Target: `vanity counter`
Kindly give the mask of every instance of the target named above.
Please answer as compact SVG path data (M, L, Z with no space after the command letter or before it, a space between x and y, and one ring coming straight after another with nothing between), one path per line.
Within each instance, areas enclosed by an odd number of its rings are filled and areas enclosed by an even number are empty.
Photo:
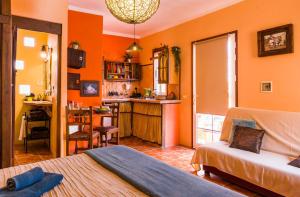
M50 101L25 101L23 102L25 105L38 106L52 106L52 102Z
M165 100L149 99L145 99L129 98L105 98L101 100L104 102L128 102L141 103L145 103L162 104L180 104L181 102L181 100Z

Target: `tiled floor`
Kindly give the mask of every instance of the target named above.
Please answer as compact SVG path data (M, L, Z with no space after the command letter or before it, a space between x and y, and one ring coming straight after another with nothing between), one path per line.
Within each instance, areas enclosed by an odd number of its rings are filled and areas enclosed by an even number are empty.
M161 160L166 163L173 166L196 175L195 170L191 167L190 162L194 152L194 149L192 149L180 146L173 147L162 149L159 145L143 141L137 138L131 138L125 138L121 140L121 144L131 147L157 159ZM212 174L208 177L209 176L204 176L204 172L200 170L197 174L200 177L220 185L230 189L238 192L247 196L255 197L259 196L259 195L235 185L231 184L228 182Z
M28 153L26 153L22 144L18 145L20 144L14 146L14 165L20 165L30 163L32 163L44 160L52 159L53 157L50 152L47 146L42 142L41 142L35 141L37 142L32 142L28 143Z
M191 159L194 152L194 150L180 146L173 147L165 149L162 149L159 145L143 141L137 138L129 137L131 138L125 138L121 140L121 144L131 147L144 153L148 155L158 159L168 164L194 174L196 174L190 164ZM52 157L46 146L42 144L35 143L30 145L28 153L24 153L23 146L15 146L15 165L19 165L53 158ZM254 193L227 182L216 176L212 175L210 177L204 176L203 170L197 173L200 179L200 177L220 185L243 194L247 196L259 196Z

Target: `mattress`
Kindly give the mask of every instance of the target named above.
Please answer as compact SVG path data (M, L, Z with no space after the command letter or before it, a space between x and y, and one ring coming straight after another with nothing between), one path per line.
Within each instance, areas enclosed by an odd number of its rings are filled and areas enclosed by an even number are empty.
M0 188L4 187L7 179L21 173L26 171L36 166L40 166L44 171L60 173L64 175L64 179L60 185L42 196L48 197L63 196L73 196L71 197L88 196L88 197L97 196L146 196L146 195L110 171L100 165L90 157L84 153L78 155L44 161L39 162L31 164L17 166L3 169L0 170Z

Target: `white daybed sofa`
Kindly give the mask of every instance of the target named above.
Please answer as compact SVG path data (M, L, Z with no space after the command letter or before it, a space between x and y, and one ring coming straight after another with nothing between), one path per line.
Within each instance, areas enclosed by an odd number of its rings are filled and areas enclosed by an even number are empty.
M260 192L261 194L273 196L278 194L284 196L300 196L300 168L294 167L287 164L300 155L300 113L252 109L240 108L234 108L229 110L224 121L221 135L220 142L203 145L196 149L192 160L192 164L196 170L200 170L200 165L202 164L207 174L210 172L214 173L214 169L221 174L229 175L234 180L247 187L249 187L247 183L255 187L256 192ZM232 130L232 119L240 119L255 120L258 128L263 129L266 131L264 136L260 154L250 152L238 149L230 148L228 141L230 133Z

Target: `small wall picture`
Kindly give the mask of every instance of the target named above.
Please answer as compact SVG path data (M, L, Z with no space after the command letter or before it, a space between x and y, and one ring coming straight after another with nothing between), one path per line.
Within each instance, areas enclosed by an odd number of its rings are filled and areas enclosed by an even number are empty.
M265 92L268 93L272 92L272 82L270 81L262 81L261 84L261 92Z
M94 97L99 96L99 81L91 80L83 80L81 81L80 96L85 97Z
M287 25L281 26L261 31L258 32L258 56L261 57L274 55L290 53L293 53L293 27L292 23Z
M68 73L67 77L68 76L67 86L68 84L68 90L80 90L80 74L74 73Z

